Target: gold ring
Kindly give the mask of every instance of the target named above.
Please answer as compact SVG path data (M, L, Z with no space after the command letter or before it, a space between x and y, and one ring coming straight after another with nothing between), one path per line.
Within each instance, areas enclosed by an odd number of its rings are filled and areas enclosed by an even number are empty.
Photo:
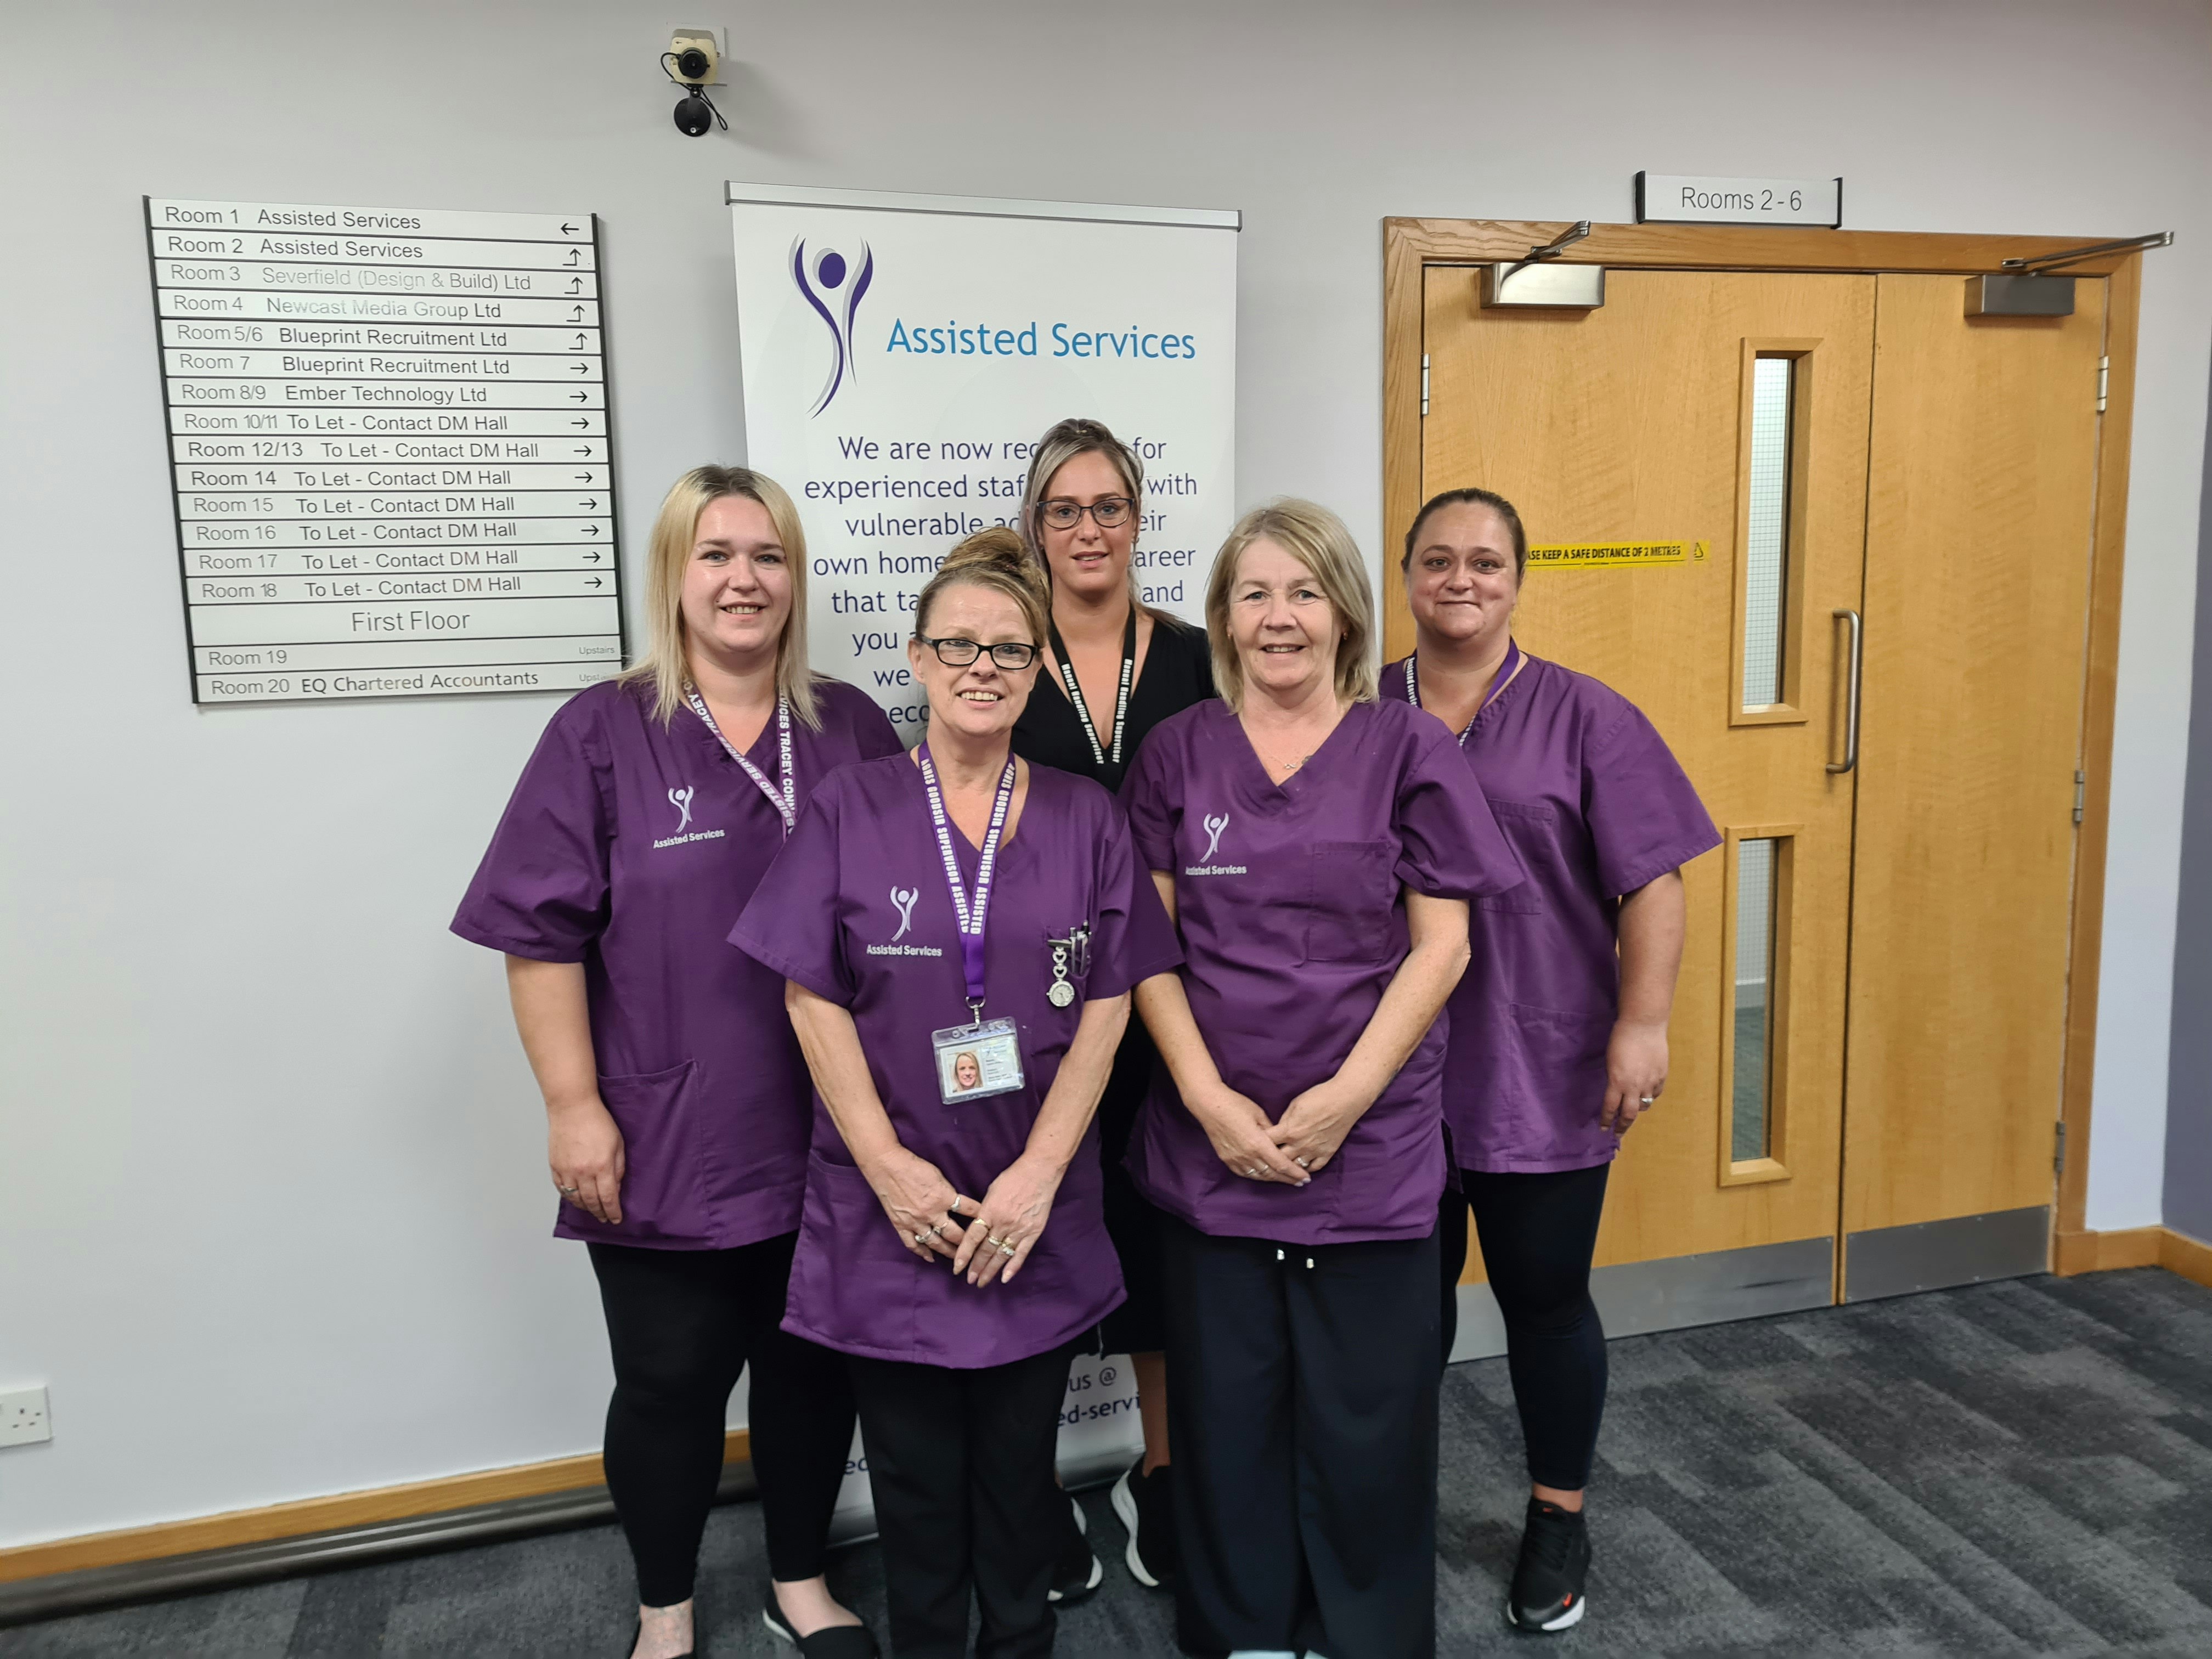
M1012 1243L1000 1244L1000 1248L1002 1254L1007 1256L1011 1256L1016 1254L1016 1248Z

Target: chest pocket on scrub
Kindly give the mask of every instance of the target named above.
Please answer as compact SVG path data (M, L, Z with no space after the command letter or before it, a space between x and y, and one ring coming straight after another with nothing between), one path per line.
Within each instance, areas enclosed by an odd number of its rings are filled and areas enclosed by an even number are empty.
M1395 844L1389 841L1316 842L1307 848L1308 876L1304 959L1309 962L1376 962L1388 959L1400 943L1403 927L1396 910Z
M1488 801L1493 817L1521 863L1525 878L1515 887L1502 893L1480 896L1477 908L1483 910L1512 914L1540 914L1545 909L1538 884L1539 874L1557 860L1554 834L1555 810L1550 804L1507 801L1492 796Z

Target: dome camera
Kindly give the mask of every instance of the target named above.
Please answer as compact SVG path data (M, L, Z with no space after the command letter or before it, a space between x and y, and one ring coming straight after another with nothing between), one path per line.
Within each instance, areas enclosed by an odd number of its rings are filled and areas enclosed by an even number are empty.
M679 100L673 111L674 124L680 131L690 137L703 136L709 131L715 118L715 112L710 101L702 94L695 92Z

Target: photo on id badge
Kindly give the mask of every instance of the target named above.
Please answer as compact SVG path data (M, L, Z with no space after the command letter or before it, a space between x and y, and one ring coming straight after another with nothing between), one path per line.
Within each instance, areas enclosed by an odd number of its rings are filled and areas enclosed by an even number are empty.
M1018 1030L1013 1020L1001 1018L933 1031L932 1042L943 1102L949 1103L1021 1089L1024 1081Z

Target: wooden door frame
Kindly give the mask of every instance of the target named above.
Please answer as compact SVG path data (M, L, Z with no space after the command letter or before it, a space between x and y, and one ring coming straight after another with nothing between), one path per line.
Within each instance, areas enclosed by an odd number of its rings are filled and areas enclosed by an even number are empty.
M2053 1264L2061 1273L2091 1265L2096 1240L2084 1232L2125 523L2140 296L2141 249L2069 265L2067 274L2108 277L2106 406L2100 431L2081 743L2085 783L2073 887L2061 1115L2068 1152L2057 1188ZM1425 268L1469 265L1519 258L1569 229L1571 222L1395 218L1383 220L1383 590L1386 658L1403 655L1413 645L1396 552L1420 504ZM1667 225L1595 224L1564 261L1641 270L1972 274L1998 270L2003 259L2055 253L2102 240L2097 237L2017 236Z

